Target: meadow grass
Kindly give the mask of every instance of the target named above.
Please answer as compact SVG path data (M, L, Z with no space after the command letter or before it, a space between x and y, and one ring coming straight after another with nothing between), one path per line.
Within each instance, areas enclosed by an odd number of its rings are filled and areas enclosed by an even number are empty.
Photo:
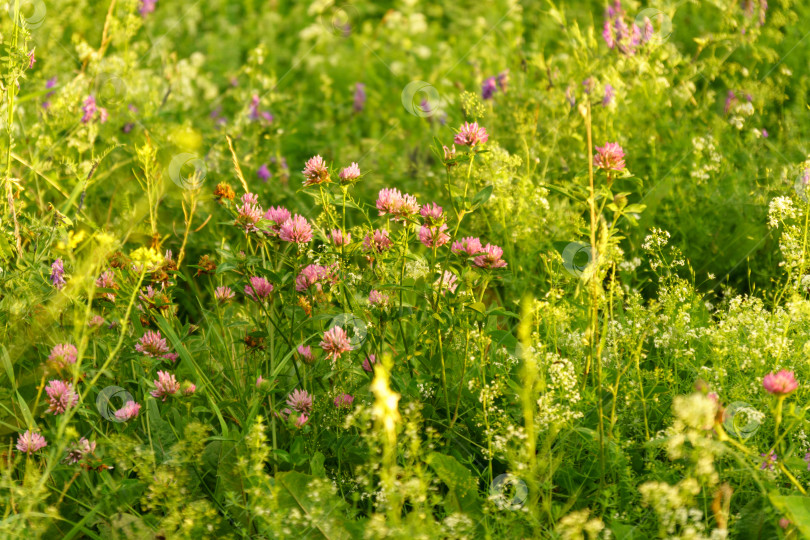
M3 45L0 154L4 171L0 220L0 538L317 538L810 539L808 408L810 369L810 201L807 5L793 0L632 1L332 1L10 0L0 18Z

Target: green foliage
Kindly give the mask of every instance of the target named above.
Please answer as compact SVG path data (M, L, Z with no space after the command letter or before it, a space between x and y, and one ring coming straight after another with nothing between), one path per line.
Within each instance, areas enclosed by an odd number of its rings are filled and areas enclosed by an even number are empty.
M808 130L807 4L786 0L622 2L501 0L486 3L358 0L351 3L211 0L195 3L160 1L13 0L1 19L0 155L3 160L0 225L0 538L690 538L809 538L810 228Z

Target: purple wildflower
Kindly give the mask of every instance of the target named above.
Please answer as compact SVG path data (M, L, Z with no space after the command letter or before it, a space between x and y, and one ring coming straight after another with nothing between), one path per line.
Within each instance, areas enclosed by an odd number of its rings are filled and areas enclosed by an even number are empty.
M373 367L377 362L375 354L369 354L364 360L362 366L363 370L369 372L373 372Z
M57 258L51 266L51 272L50 279L53 285L56 289L61 290L64 286L66 282L64 278L64 272L65 274L63 263L61 258Z
M615 93L615 89L609 84L606 84L604 97L602 101L602 105L606 107L610 105L613 101Z
M156 7L157 0L141 0L141 5L139 9L139 14L144 18L155 11Z
M482 99L487 100L492 99L494 93L497 91L498 87L497 82L495 77L487 77L482 84Z
M760 456L766 459L763 462L760 466L761 471L766 469L773 470L774 465L777 461L777 455L774 450L770 450L767 454L764 453Z
M362 111L364 108L367 97L365 90L365 84L359 82L355 84L354 99L353 107L354 111L358 113Z
M257 171L257 177L266 183L272 176L272 174L269 170L268 166L265 162Z

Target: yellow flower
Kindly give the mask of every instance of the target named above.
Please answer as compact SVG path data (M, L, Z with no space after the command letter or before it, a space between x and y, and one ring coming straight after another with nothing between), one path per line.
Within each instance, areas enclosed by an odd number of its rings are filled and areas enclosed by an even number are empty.
M129 256L133 262L140 264L144 264L151 269L160 265L163 260L163 256L155 249L151 247L147 248L141 247L130 253Z
M373 414L378 426L382 427L386 434L389 442L393 447L396 443L396 425L400 420L400 416L398 410L398 402L400 398L400 394L391 391L389 384L389 367L391 364L390 356L386 355L383 360L383 362L375 367L375 376L370 388L376 397L373 409Z
M61 251L72 251L84 240L86 236L86 232L83 230L79 230L78 232L70 231L67 238L67 243L61 240L57 244L57 249Z

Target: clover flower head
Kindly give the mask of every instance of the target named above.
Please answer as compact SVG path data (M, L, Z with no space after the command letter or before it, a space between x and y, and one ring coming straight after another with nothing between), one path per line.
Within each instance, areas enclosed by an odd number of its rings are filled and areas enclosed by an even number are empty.
M602 147L596 147L597 154L594 157L594 164L599 168L609 171L622 171L625 167L625 162L624 160L625 154L621 146L617 143L607 143Z
M368 298L370 306L384 308L388 304L390 300L389 296L376 290L371 290Z
M483 126L479 126L477 122L470 123L466 121L460 128L454 139L454 143L456 144L473 147L487 142L489 136L486 130Z
M153 381L156 388L149 392L151 396L166 402L166 398L175 394L180 390L180 385L173 374L163 371L157 371L158 379Z
M302 172L305 178L302 185L307 186L320 184L328 181L329 179L328 169L324 160L320 155L316 155L307 161Z
M474 258L474 264L481 268L489 269L502 268L507 266L506 262L502 260L503 250L499 246L488 244L482 249L483 253L480 255Z
M384 229L378 229L368 234L364 237L363 248L365 252L381 253L389 249L393 246L393 242L390 240L388 231Z
M350 407L355 398L351 394L342 393L334 398L334 406L337 408L346 408Z
M285 221L281 226L279 232L279 238L286 242L302 244L312 241L312 229L305 217L296 214L295 216Z
M330 358L334 361L344 353L353 350L353 348L347 334L343 328L339 326L335 326L325 332L322 340L320 346L327 354L327 358Z
M45 389L49 399L49 407L47 412L57 415L64 413L69 408L73 407L78 403L79 397L75 391L71 383L60 380L51 380Z
M331 279L332 273L329 268L316 264L307 265L296 278L296 291L301 292L306 291L314 285L318 291L322 291L322 283Z
M373 372L373 367L377 362L376 355L370 353L364 360L362 364L362 368L367 372Z
M244 290L245 295L256 301L262 301L266 300L274 289L273 285L265 278L260 276L252 276L250 279Z
M68 450L64 461L68 464L76 464L89 455L94 454L96 447L96 441L89 441L83 437L78 441L71 444L71 448Z
M343 169L339 172L339 177L342 183L347 183L352 182L356 180L361 177L361 173L358 163L352 162L350 166Z
M306 364L311 364L314 362L315 358L310 346L300 345L296 348L298 353Z
M53 347L47 360L58 369L63 369L68 365L75 364L77 360L78 351L75 345L68 343L58 344Z
M16 446L17 450L23 453L30 454L37 452L48 445L45 439L41 434L28 430L19 435Z
M454 294L457 289L458 285L457 280L457 276L449 271L444 271L443 277L436 280L434 284L438 287L443 295L448 291Z
M420 214L427 223L431 224L435 224L440 222L444 219L443 208L439 206L434 202L431 204L427 204L423 206L420 211Z
M448 228L447 224L442 224L435 227L431 227L424 225L420 228L419 235L420 242L425 246L429 248L441 247L449 242L450 238L446 232Z
M165 357L166 353L170 350L166 340L159 331L147 331L140 339L134 349L148 357L159 358Z
M463 254L469 257L477 255L483 251L483 247L479 238L475 237L466 237L453 243L451 247L452 252L459 255Z
M138 416L141 406L140 404L131 400L126 402L122 408L118 410L114 413L115 418L121 421L125 422L135 418Z
M782 370L776 373L771 373L765 376L763 380L763 386L766 391L777 396L784 396L789 394L798 388L799 383L796 379L793 371Z
M333 229L330 234L331 239L333 244L337 247L345 246L351 243L351 233L344 233L339 229Z
M313 397L305 390L296 389L291 393L290 393L286 401L287 405L292 409L300 413L311 413L313 406Z
M215 289L215 298L219 303L223 303L227 302L231 300L235 297L235 293L230 287L226 286L220 286Z
M270 229L273 233L277 234L280 230L281 225L291 218L291 214L289 210L283 207L280 206L276 207L270 207L264 215L264 219L272 222Z

